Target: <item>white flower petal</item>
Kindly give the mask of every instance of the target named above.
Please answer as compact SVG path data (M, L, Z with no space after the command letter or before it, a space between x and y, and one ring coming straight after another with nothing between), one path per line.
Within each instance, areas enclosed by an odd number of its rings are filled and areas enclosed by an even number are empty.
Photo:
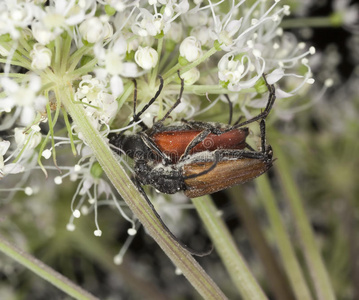
M0 141L0 155L5 155L5 154L7 151L10 145L10 142L8 141Z
M269 84L273 84L280 80L284 75L284 73L283 69L278 68L271 72L270 74L266 75L266 79L268 83Z
M11 163L6 165L5 165L2 171L3 171L4 174L15 174L20 173L24 171L24 166L21 165L17 163Z
M116 76L112 76L110 83L111 91L114 98L116 98L121 94L122 94L124 88L123 87L123 82L121 78L122 77Z

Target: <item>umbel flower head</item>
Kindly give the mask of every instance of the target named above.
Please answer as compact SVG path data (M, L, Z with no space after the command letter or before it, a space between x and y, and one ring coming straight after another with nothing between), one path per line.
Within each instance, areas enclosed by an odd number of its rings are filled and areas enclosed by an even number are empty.
M104 199L111 199L122 214L115 192L101 177L103 171L97 172L99 155L104 155L93 147L97 142L104 141L109 133L128 123L132 116L134 84L132 78L137 79L137 108L142 109L158 90L158 75L164 78L164 89L155 102L143 116L144 122L150 126L154 118L160 118L177 99L180 88L177 70L184 79L185 85L181 104L171 114L172 120L194 117L207 105L206 93L220 99L222 94L228 94L234 103L250 116L251 99L267 98L265 85L262 77L265 73L269 84L280 83L288 78L295 79L297 87L290 91L282 91L277 87L278 96L287 97L295 94L302 85L313 82L310 68L306 56L314 53L314 48L308 48L280 28L282 18L289 15L289 6L281 6L279 0L233 1L143 0L131 1L111 0L105 1L85 0L19 1L5 0L0 3L0 61L2 65L0 109L1 118L0 131L10 132L0 143L0 168L2 184L6 184L6 177L26 175L40 169L48 176L51 170L62 170L62 174L55 177L55 183L60 184L67 178L79 181L79 187L72 200L73 216L79 218L82 205L93 209L97 219L97 204ZM57 162L56 150L60 147L68 149L68 156L76 155L77 162L72 166L63 166ZM96 236L101 233L96 220ZM126 217L131 223L134 229L132 217ZM72 219L68 228L74 229ZM20 133L22 137L20 144L17 137ZM53 157L53 165L47 160ZM90 129L93 135L87 134Z

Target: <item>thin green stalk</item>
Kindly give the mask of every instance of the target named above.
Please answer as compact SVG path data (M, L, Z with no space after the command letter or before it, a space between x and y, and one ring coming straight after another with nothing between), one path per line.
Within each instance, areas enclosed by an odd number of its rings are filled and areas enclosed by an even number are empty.
M273 233L276 238L276 243L280 253L283 263L286 272L296 299L301 300L312 300L312 297L298 260L296 256L288 234L283 223L282 218L275 200L275 198L266 173L255 180L257 186L257 190L259 194L269 219Z
M187 86L186 84L185 88L184 93L195 94L199 95L214 94L220 94L218 95L226 94L230 94L234 93L239 94L246 94L254 92L256 92L255 88L250 88L244 89L240 91L232 92L225 88L219 85L191 85ZM166 91L165 89L164 94L167 93L172 93L175 91L179 91L181 87L180 85L172 84L166 86Z
M2 252L41 277L61 290L76 299L85 300L93 300L98 299L80 287L76 285L70 280L46 265L41 261L35 258L29 254L19 249L12 245L2 237L0 235L0 251Z
M69 70L68 67L68 57L70 52L71 46L72 38L67 32L66 35L65 39L63 39L63 41L61 53L62 57L61 59L60 72L63 73L67 70Z
M71 145L71 149L74 156L78 155L77 154L77 153L74 142L72 133L71 124L70 124L66 110L62 108L63 117L64 119L67 130L69 137Z
M277 256L269 244L260 225L256 215L249 204L250 200L245 198L244 187L237 185L228 190L231 196L232 204L236 210L245 229L248 234L248 238L253 248L258 255L264 268L265 274L269 284L271 292L276 300L283 300L294 299L293 293L290 287L289 282L280 264L277 259Z
M19 66L25 68L29 68L29 64L26 63L26 64L22 62L13 60L11 60L11 65L15 66ZM4 63L4 64L8 63L8 59L4 59L0 58L0 63Z
M281 24L281 27L285 29L290 28L301 28L306 27L311 28L324 27L328 27L339 26L342 24L336 24L335 20L331 17L311 17L309 18L296 18L283 20Z
M162 50L163 44L163 38L160 38L158 41L157 49L158 59L156 66L154 67L152 71L151 76L149 83L149 86L152 87L155 85L155 82L157 78L159 66L159 64L161 57Z
M56 97L59 97L65 108L72 118L74 123L83 137L87 144L92 150L98 161L106 174L127 204L143 225L147 231L155 240L167 255L182 272L186 276L189 281L205 299L227 299L221 291L209 276L205 272L191 255L173 239L169 233L165 230L144 198L139 192L114 155L103 138L99 133L92 125L81 106L73 103L73 91L69 86L67 81L63 78L63 82L58 81L59 86L55 90Z
M120 111L122 107L125 102L129 97L133 91L134 89L134 83L132 81L128 81L125 85L124 87L124 91L120 97L119 96L118 103L118 111Z
M62 38L56 38L55 41L55 49L52 51L55 52L55 57L53 59L53 65L55 70L59 70L61 65L61 59L62 55L61 51L62 47L62 42L63 42Z
M291 175L290 169L286 158L280 146L280 145L272 143L275 150L275 154L278 159L276 162L276 170L281 182L282 187L286 194L293 214L293 220L297 228L303 249L306 262L312 278L317 296L317 299L322 300L334 300L335 298L331 282L323 261L313 232L303 206L303 201L300 195L300 193Z
M85 65L81 67L70 73L72 77L72 78L76 79L78 77L82 76L84 74L90 73L92 72L94 67L97 63L97 59L93 59L90 61Z
M193 199L191 199L204 224L218 253L222 260L231 278L244 300L268 299L264 293L247 266L245 261L241 255L222 219L221 219L217 209L209 196L205 196Z
M164 75L164 83L165 87L169 82L172 82L177 75L176 72L179 68L180 70L180 74L183 74L195 67L203 62L218 51L217 50L215 47L213 47L204 54L200 58L193 62L187 65L182 67L182 65L180 68L178 64L174 67ZM177 67L178 65L178 69Z
M87 54L87 52L91 51L92 48L85 45L78 49L72 54L71 55L67 62L68 66L67 71L69 72L73 72L75 69L77 65L83 56Z

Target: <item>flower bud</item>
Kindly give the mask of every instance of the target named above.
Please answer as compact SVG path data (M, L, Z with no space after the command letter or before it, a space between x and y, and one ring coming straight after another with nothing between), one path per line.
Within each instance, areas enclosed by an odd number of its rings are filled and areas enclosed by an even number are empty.
M193 68L188 71L180 75L183 79L185 84L187 85L191 85L195 83L200 77L200 73L198 69L197 68Z
M112 36L113 32L111 25L107 22L102 22L99 18L95 17L91 17L93 18L88 19L81 23L79 27L79 31L83 38L85 40L90 43L95 43L102 40L102 39L106 39Z
M202 56L202 54L201 43L193 36L189 36L183 40L180 46L180 55L185 58L186 58L188 62L192 62L196 60Z
M141 67L146 70L148 70L156 66L156 65L158 61L158 55L156 51L153 48L149 47L139 47L135 54L135 60L137 64Z
M19 147L21 147L25 145L26 144L29 149L34 149L41 141L42 137L40 132L33 132L30 134L24 133L24 128L15 128L14 137L15 135L15 140ZM26 140L31 139L28 141Z
M34 44L33 49L30 53L30 57L32 58L32 62L31 64L32 68L39 70L43 70L50 66L51 62L52 54L51 50L39 43L35 43L37 44Z

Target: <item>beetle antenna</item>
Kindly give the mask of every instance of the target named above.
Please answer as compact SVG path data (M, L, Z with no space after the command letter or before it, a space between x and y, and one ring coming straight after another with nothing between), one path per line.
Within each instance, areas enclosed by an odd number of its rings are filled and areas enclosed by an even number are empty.
M164 82L162 76L158 75L160 82L160 83L159 87L154 97L143 107L141 111L136 114L135 113L135 109L134 112L133 120L130 121L128 125L130 125L135 122L139 120L139 118L154 102L159 96L163 88ZM134 106L136 101L137 103L137 84L135 84L134 96L136 96L136 99L134 99ZM143 125L145 126L143 123L139 123ZM146 128L147 130L147 125Z
M224 95L228 102L229 106L229 119L228 124L230 125L232 123L233 111L233 104L228 95L229 94L226 94Z
M240 116L239 116L238 120L232 125L235 126L240 123L240 122L243 118L245 116L242 115Z
M138 115L136 118L136 114L137 98L137 83L136 79L132 79L132 80L134 84L134 93L133 106L134 104L133 111L133 120L135 123L137 117L138 120Z
M198 251L193 249L189 247L178 239L170 230L167 226L163 221L161 217L156 210L152 203L149 199L139 182L137 178L134 178L133 181L139 191L143 196L153 212L155 216L161 224L165 230L174 240L180 244L182 248L183 248L189 252L193 255L201 257L208 255L212 252L213 248L213 246L212 245L210 249L202 251Z
M156 123L157 124L162 124L163 122L170 114L181 102L182 95L184 90L184 81L182 77L180 76L180 72L178 69L177 73L179 78L180 78L181 82L181 87L179 96L177 100L174 104L167 112L163 118Z

